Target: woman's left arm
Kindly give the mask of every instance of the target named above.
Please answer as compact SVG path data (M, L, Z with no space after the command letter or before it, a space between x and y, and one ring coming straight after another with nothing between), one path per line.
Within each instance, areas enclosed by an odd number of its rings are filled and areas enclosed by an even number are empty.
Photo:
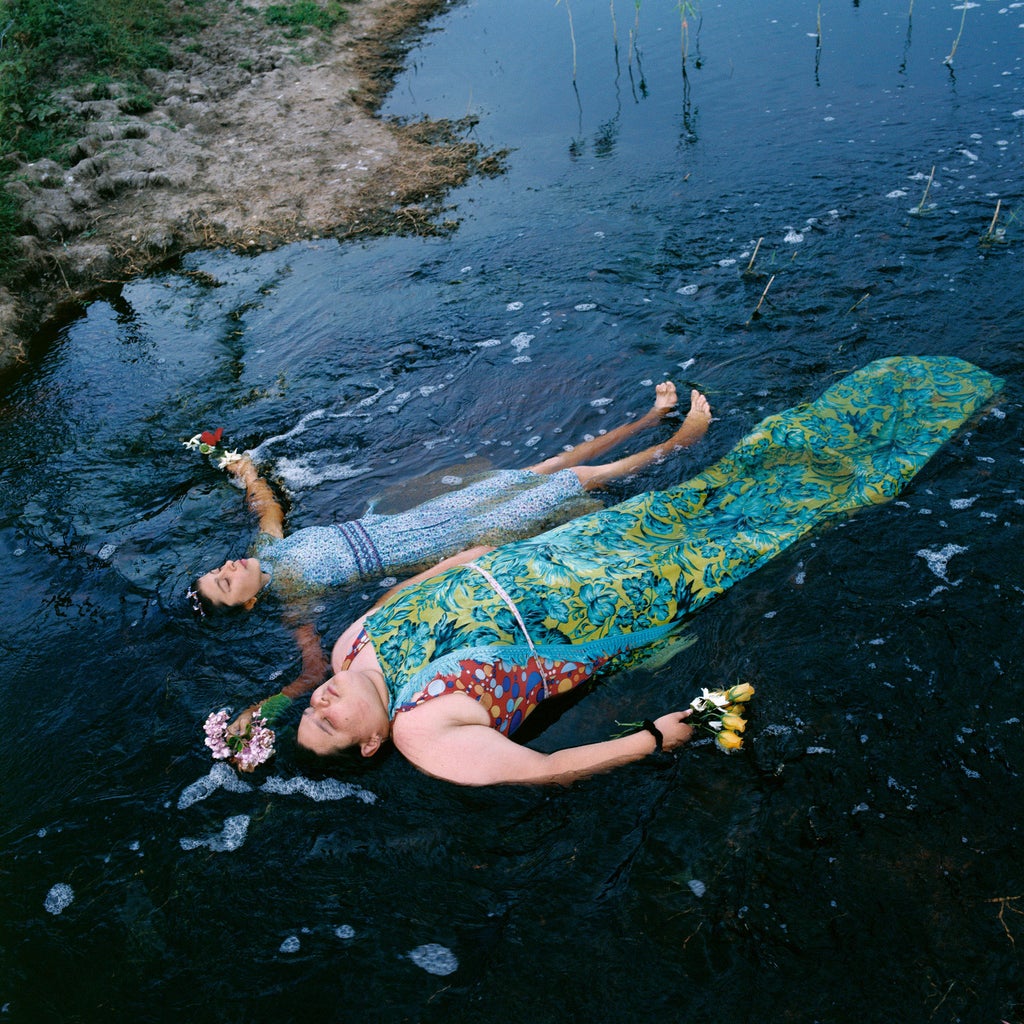
M467 549L441 561L432 567L426 570L406 579L387 590L376 602L371 611L376 609L394 594L407 587L432 577L451 567L467 564L482 555L494 550L493 546L483 545Z
M260 474L249 456L245 455L224 467L237 478L245 489L246 502L250 510L257 518L259 531L280 539L284 537L284 509L270 485Z
M415 728L414 719L421 707L398 716L393 738L397 749L419 769L432 776L465 785L572 783L576 780L644 759L656 751L657 745L654 735L646 730L610 740L566 749L546 754L521 746L488 725L480 724L452 724L436 729ZM664 750L673 750L690 740L693 730L685 723L690 711L665 714L653 723L661 734ZM408 717L408 728L403 720Z

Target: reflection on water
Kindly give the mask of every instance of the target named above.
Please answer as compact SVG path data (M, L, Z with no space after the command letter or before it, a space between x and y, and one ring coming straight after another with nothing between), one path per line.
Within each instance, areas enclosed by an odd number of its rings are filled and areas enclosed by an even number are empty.
M13 1020L107 1020L111 1010L205 1019L456 1020L849 1020L977 1020L1020 1020L1020 785L1021 437L1021 13L1015 5L822 5L775 4L694 5L683 75L679 4L571 6L528 2L456 5L412 55L387 112L478 118L483 142L512 148L505 177L471 183L452 198L462 225L450 239L304 243L255 258L197 253L176 272L133 283L62 330L46 357L0 404L0 647L7 709L0 1003ZM944 449L899 500L800 543L694 618L697 642L660 668L614 676L530 737L541 750L607 738L616 724L685 704L702 684L751 680L758 688L750 744L735 758L702 747L554 792L457 789L420 776L396 758L324 772L298 759L287 734L271 767L246 779L208 761L200 725L211 709L246 705L299 670L292 637L270 606L236 624L198 629L183 610L183 583L244 545L251 529L237 490L180 445L201 427L224 425L231 443L249 447L286 494L294 527L358 515L375 499L401 505L482 467L525 466L648 407L654 383L668 378L707 390L717 417L706 442L607 497L692 476L766 414L815 396L839 376L884 354L958 354L1008 379L1002 403ZM323 636L332 637L377 591L371 586L329 596L314 611Z

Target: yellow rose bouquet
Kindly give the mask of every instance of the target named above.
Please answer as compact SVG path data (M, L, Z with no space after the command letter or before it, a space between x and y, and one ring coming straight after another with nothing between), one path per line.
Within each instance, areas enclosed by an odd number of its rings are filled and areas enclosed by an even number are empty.
M708 733L713 735L718 746L728 752L742 748L743 736L747 724L743 716L747 704L755 693L754 687L746 682L726 690L716 691L702 690L702 694L690 702L692 713L686 722L698 733Z

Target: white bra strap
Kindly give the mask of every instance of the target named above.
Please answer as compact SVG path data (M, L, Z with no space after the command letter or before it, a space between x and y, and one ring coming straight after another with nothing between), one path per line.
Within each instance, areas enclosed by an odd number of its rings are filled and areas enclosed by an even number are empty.
M474 562L468 562L466 567L477 571L484 577L499 597L507 606L513 615L523 634L530 650L536 661L544 683L544 693L545 699L548 695L548 681L543 669L543 665L518 609L514 602L504 589L488 571Z

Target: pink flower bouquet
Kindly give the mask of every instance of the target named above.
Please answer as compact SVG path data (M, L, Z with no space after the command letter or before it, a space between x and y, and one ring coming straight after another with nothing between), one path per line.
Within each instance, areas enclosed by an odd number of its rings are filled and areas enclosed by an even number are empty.
M243 732L238 735L228 734L228 712L226 709L209 715L204 725L205 744L211 751L215 760L230 760L241 771L250 772L270 758L274 752L275 732L267 726L266 721L257 711Z

